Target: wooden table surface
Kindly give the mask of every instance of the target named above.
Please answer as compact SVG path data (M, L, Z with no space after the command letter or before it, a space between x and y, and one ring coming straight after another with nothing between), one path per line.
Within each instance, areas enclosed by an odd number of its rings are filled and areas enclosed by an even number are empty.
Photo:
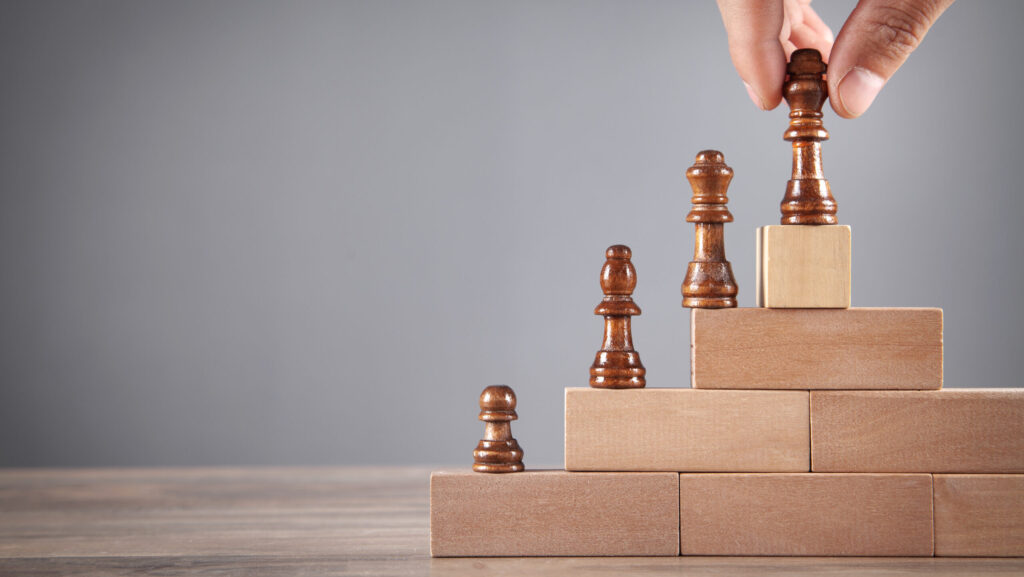
M1024 559L937 559L707 558L553 558L433 559L429 558L428 470L411 468L202 468L192 469L0 469L0 575L261 575L608 575L629 572L644 575L816 576L999 575L1024 575Z

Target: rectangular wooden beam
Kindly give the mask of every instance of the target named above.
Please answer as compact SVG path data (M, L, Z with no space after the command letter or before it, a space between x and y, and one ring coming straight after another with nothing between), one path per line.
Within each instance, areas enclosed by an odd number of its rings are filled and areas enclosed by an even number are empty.
M680 474L681 555L786 556L931 556L933 552L932 488L930 474L800 474Z
M811 426L812 470L819 472L921 472L944 473L1024 473L1024 389L948 389L940 391L811 391Z
M941 388L943 380L943 317L941 309L929 308L777 309L754 308L693 309L691 315L691 378L693 388L722 389L905 389L930 390Z
M679 551L678 475L671 473L569 473L562 471L530 471L502 474L477 473L465 470L432 473L430 492L430 531L431 553L434 557L495 556L676 556Z
M935 537L935 556L969 557L974 556L992 557L997 556L1024 557L1024 475L942 475L934 475Z
M634 471L809 472L809 440L808 393L803 391L710 391L690 389L639 389L617 390L567 387L565 395L565 466L568 471Z

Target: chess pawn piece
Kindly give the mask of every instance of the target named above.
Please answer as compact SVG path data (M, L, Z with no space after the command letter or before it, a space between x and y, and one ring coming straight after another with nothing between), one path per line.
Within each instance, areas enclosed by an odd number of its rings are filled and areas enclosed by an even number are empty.
M725 259L724 234L724 223L733 221L733 216L728 209L727 189L733 176L733 170L724 163L724 156L720 151L704 150L697 154L695 164L687 170L686 175L693 191L692 208L686 218L687 222L695 223L695 237L694 260L689 263L681 289L683 297L682 306L692 308L732 308L737 306L736 298L738 289L729 261Z
M484 389L479 398L480 413L479 420L486 422L484 436L474 451L473 471L485 473L498 473L517 472L525 469L522 462L523 452L511 434L510 422L517 419L515 394L510 387L503 385L494 385Z
M631 333L631 316L642 314L641 310L634 302L631 295L636 285L636 272L631 260L631 249L624 245L613 245L606 250L606 261L601 271L600 284L605 295L603 301L594 309L594 314L603 315L605 320L603 346L597 353L594 362L590 368L590 386L597 388L643 388L645 384L645 370L637 353L633 348Z
M822 107L828 95L825 77L826 65L816 49L801 49L794 51L787 66L787 78L783 87L783 94L791 109L788 129L784 134L784 139L792 142L793 160L792 177L788 183L785 196L781 204L781 224L821 225L837 223L837 205L831 193L829 184L823 175L821 153L821 142L829 139L829 134L822 124Z

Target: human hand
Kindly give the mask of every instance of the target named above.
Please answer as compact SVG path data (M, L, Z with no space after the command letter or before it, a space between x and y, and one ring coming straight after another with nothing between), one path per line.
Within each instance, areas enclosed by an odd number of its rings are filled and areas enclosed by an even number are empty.
M801 48L817 48L828 65L828 89L833 109L844 118L856 118L866 111L884 85L920 43L931 26L954 0L860 0L836 37L810 6L811 0L717 0L727 33L732 61L755 104L763 110L773 109L780 103L787 59L794 50Z

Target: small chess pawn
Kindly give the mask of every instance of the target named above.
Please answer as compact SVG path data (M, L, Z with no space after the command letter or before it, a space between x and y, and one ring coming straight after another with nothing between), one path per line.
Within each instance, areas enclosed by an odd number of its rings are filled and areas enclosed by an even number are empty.
M484 389L479 398L480 413L479 420L486 422L484 436L474 451L473 471L485 473L500 473L517 472L525 469L522 462L523 452L511 434L510 422L517 419L515 394L510 387L503 385L494 385Z
M594 314L603 315L605 320L603 346L597 353L590 370L590 386L597 388L643 388L645 384L645 370L637 353L633 348L631 333L631 316L642 314L641 310L634 302L631 295L636 285L636 272L631 260L631 249L624 245L613 245L606 250L606 261L601 271L600 284L605 295L603 301L594 309Z
M704 150L697 154L695 164L687 170L686 175L693 191L692 208L685 220L695 224L695 237L694 260L689 263L681 289L683 297L682 306L692 308L730 308L738 306L736 299L738 288L729 262L725 258L724 235L724 223L733 221L733 216L728 209L727 189L733 176L733 170L724 163L724 156L720 151Z
M819 52L813 49L802 49L794 51L787 66L787 78L783 87L783 94L791 109L789 127L783 138L792 143L793 157L792 176L781 204L782 224L820 225L837 223L837 204L831 193L829 184L823 175L821 153L821 142L829 139L829 134L822 124L822 107L827 97L826 66Z

